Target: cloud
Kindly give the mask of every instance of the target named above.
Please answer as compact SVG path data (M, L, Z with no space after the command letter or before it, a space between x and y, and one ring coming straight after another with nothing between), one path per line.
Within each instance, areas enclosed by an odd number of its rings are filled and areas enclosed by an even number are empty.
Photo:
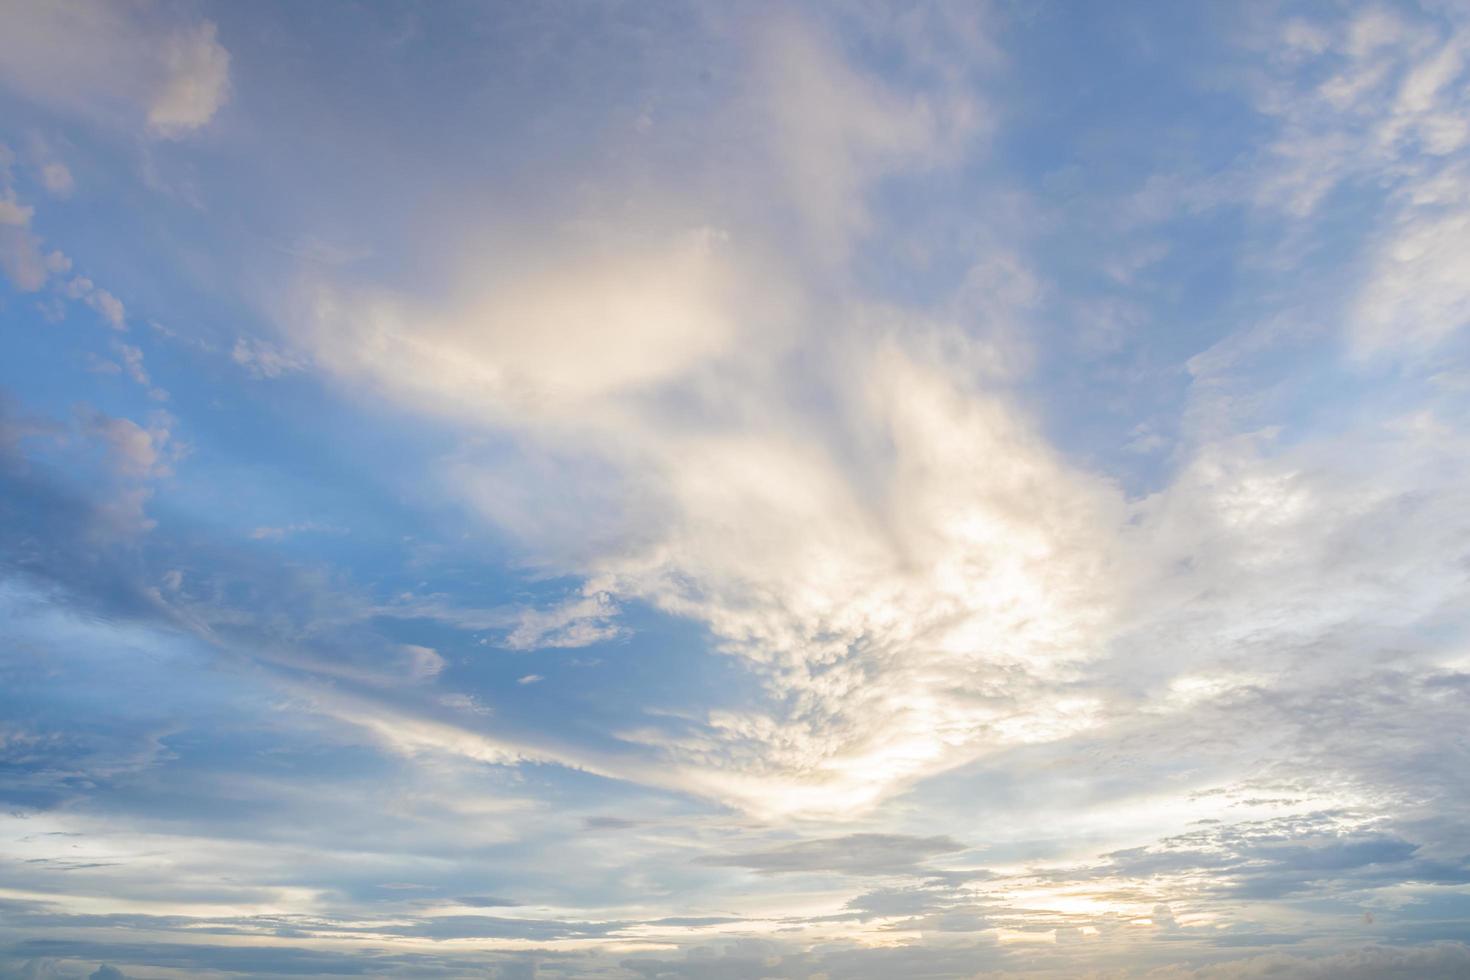
M576 399L556 402L542 418L515 391L508 397L531 434L550 424L553 447L565 439L606 462L630 495L597 509L548 499L538 479L510 493L534 492L539 506L528 527L506 508L503 467L491 487L482 484L484 469L461 467L469 497L553 560L567 547L567 569L587 576L586 596L554 612L528 614L507 640L514 647L579 644L612 636L604 594L632 597L701 622L767 678L773 698L788 705L773 714L727 712L711 717L700 742L664 742L670 755L699 754L709 766L711 744L729 744L730 779L707 773L701 791L797 808L822 798L836 811L873 799L905 781L958 763L989 739L1017 741L1056 737L1088 722L1083 702L1033 704L1026 686L1090 654L1085 633L1105 615L1107 526L1122 517L1121 503L1104 483L1068 469L1033 435L1026 421L1002 400L968 391L948 372L891 341L860 336L839 359L852 386L824 389L841 406L838 418L807 417L783 404L732 403L743 432L715 419L698 428L636 391L598 390L601 407L576 418L567 414ZM373 376L411 402L438 377L384 349L343 338L356 357L384 355ZM462 367L475 359L455 344L421 338L417 357ZM493 386L464 389L457 412L477 404L490 419L506 417ZM827 426L845 426L856 458L838 458L822 436ZM609 540L597 520L600 509L638 519ZM743 758L760 758L765 781L743 782ZM921 662L902 654L917 644L926 652ZM544 477L559 486L576 482L554 472Z
M142 477L168 475L176 450L170 446L171 434L165 417L160 416L147 429L126 418L114 417L95 411L85 418L86 431L106 447L108 460L114 471L123 476Z
M520 612L516 623L503 642L509 649L526 650L553 648L577 648L608 641L624 635L626 631L614 622L619 609L606 592L596 592L563 603L549 609L526 609Z
M74 177L70 168L54 149L50 141L38 132L33 132L28 136L26 157L39 179L41 185L52 198L63 199L70 197L76 188ZM6 163L6 153L0 150L0 163Z
M439 703L456 711L467 712L471 714L488 715L493 713L492 709L484 705L473 695L457 693L440 696Z
M743 659L765 688L761 702L714 711L682 732L640 732L634 738L664 754L691 791L769 812L851 812L999 746L1059 738L1093 724L1097 705L1086 697L1048 698L1045 687L1097 654L1118 579L1109 569L1124 501L1108 481L1068 465L1005 392L982 389L969 368L988 357L989 341L923 313L865 304L819 303L800 275L827 276L828 249L863 223L851 212L882 174L939 162L926 110L861 73L806 28L760 33L757 60L786 100L769 135L774 181L799 180L816 210L797 212L823 246L814 260L733 228L749 227L738 214L623 235L589 219L596 234L534 235L507 264L486 262L445 303L330 283L311 268L294 332L314 361L355 388L511 445L511 452L483 460L470 448L447 462L445 476L463 497L523 546L532 564L584 579L583 597L551 613L528 613L506 640L511 647L583 645L617 635L603 602L632 599L704 625L722 649ZM1023 264L1009 253L981 267L984 314L1001 321L1033 295ZM829 170L836 183L830 199L807 185Z
M1470 259L1470 167L1442 172L1429 187L1415 187L1405 192L1406 202L1376 249L1372 271L1355 302L1352 324L1354 345L1365 356L1388 351L1418 352L1431 349L1470 325L1470 292L1460 271Z
M1208 875L1188 890L1195 895L1209 890L1232 898L1275 899L1294 894L1339 892L1373 887L1377 881L1444 880L1470 879L1470 869L1426 861L1415 843L1373 831L1364 819L1346 811L1309 813L1272 819L1208 826L1152 845L1107 854L1108 863L1097 872L1122 878L1185 881L1205 871ZM1175 924L1174 914L1166 905L1151 914L1155 924Z
M520 904L512 900L491 896L462 896L454 900L460 904L473 907L514 907Z
M278 541L300 534L346 534L347 530L338 526L312 521L303 521L280 526L263 525L255 527L250 533L250 537L255 540Z
M601 937L625 927L625 922L582 922L521 918L516 919L481 915L441 915L424 919L410 926L391 930L401 935L439 940L489 938L551 941L562 939Z
M0 269L15 288L23 292L34 292L43 288L52 277L66 274L71 268L71 261L58 250L43 255L41 239L30 228L35 212L34 207L20 201L16 196L10 166L14 157L8 147L0 143ZM112 304L118 301L104 293ZM51 178L47 176L47 187L51 188ZM122 306L117 303L119 317ZM68 172L65 179L71 180Z
M1027 747L1085 748L1116 760L1120 739L1159 773L1173 771L1165 756L1136 745L1192 746L1195 782L1242 765L1228 740L1299 730L1257 692L1275 689L1302 713L1325 710L1307 695L1329 661L1350 672L1443 626L1459 586L1458 441L1344 421L1339 437L1247 425L1227 411L1205 425L1222 387L1262 398L1256 359L1282 355L1280 341L1237 335L1189 363L1186 429L1149 490L1131 501L1107 475L1064 455L1003 372L972 370L994 350L985 329L1038 302L1044 292L1018 247L972 258L976 319L955 325L931 310L884 307L829 266L873 218L871 191L888 176L941 165L937 122L894 118L918 104L910 93L864 77L836 43L772 40L766 70L789 73L809 117L774 128L760 188L798 186L805 168L830 167L847 189L794 211L822 260L730 213L650 203L648 223L630 231L604 213L571 211L518 239L428 258L452 283L431 298L367 285L315 263L305 275L302 312L283 329L279 357L326 368L350 397L408 408L463 439L435 474L509 537L533 569L582 578L582 591L565 603L516 614L403 601L393 614L503 632L513 649L574 646L617 636L616 607L641 603L693 621L757 681L757 692L734 691L615 734L640 760L596 771L677 788L765 817L820 816L845 820L967 764L1031 759ZM1330 205L1331 189L1365 174L1302 165L1285 144L1257 203L1303 219ZM586 755L523 750L514 737L485 741L450 724L395 740L385 723L372 730L407 754L462 752L470 758L582 761ZM1290 125L1346 125L1327 110L1347 89L1282 110ZM1298 24L1298 58L1345 41ZM1320 758L1344 779L1369 779L1323 749ZM1454 319L1432 311L1414 319L1428 330ZM1446 240L1431 239L1416 262L1439 256ZM1345 745L1339 759L1364 760L1367 750ZM245 366L261 360L248 344L235 359ZM1325 777L1304 792L1333 794Z
M6 193L0 197L0 268L18 291L33 292L42 288L50 275L46 260L42 254L40 239L30 231L30 222L34 212L34 207L18 203L8 186L0 189Z
M697 228L660 248L624 251L605 248L497 271L465 308L442 311L418 309L391 295L351 295L323 286L311 298L307 324L316 357L333 370L374 378L390 361L397 366L378 382L451 416L490 411L503 418L515 412L529 420L554 425L561 419L574 423L581 414L621 394L631 394L669 380L730 349L735 337L730 305L739 286L722 255L728 248L717 231Z
M32 207L19 205L14 199L0 200L0 224L15 226L24 226L28 224L34 212Z
M22 441L38 438L57 439L65 433L65 426L48 419L23 414L19 407L4 393L0 391L0 468L0 472L17 464L22 458Z
M411 644L405 644L402 648L404 654L410 659L410 675L417 680L426 680L439 674L447 663L444 659L435 649L419 645Z
M41 173L43 186L54 196L62 198L69 197L75 188L74 179L69 168L62 161L51 161L43 164Z
M112 416L84 406L77 409L76 430L83 438L85 446L101 448L107 478L100 481L102 493L95 502L95 513L102 520L92 528L98 534L132 534L153 529L157 523L145 515L145 508L153 493L152 482L172 475L174 464L186 454L188 448L173 437L171 416L163 412L153 412L146 427L128 418Z
M195 26L175 31L167 40L164 55L167 72L162 86L149 106L147 116L149 128L159 135L174 138L207 124L226 100L228 93L230 55L216 40L217 29L212 22L205 21Z
M539 975L537 967L534 961L526 961L517 963L507 963L496 966L493 976L496 980L536 980Z
M213 22L172 23L165 9L147 5L119 6L97 0L70 0L66 3L39 5L9 0L0 9L8 28L0 42L0 79L38 102L82 114L101 124L133 123L159 137L176 138L206 125L226 101L229 89L229 54L217 41Z
M1396 948L1369 945L1359 950L1316 957L1285 954L1274 954L1197 968L1174 967L1157 970L1154 975L1166 980L1249 980L1287 975L1307 980L1377 980L1389 978L1424 980L1450 980L1463 975L1470 966L1470 947L1460 943L1437 943L1422 948Z
M772 142L790 201L803 212L805 230L824 254L840 258L868 222L863 192L866 184L882 173L932 161L939 142L932 107L919 100L905 100L855 69L824 38L793 16L764 24L759 50L764 117L780 131Z
M826 872L857 875L881 875L919 872L922 861L939 855L964 850L964 845L944 836L918 837L890 834L862 833L840 837L802 841L767 850L700 859L705 864L746 868L765 874Z
M612 816L592 816L584 819L583 824L587 830L619 830L630 829L640 825L641 821L633 820Z
M241 337L237 339L231 351L231 359L246 370L252 377L273 379L294 371L304 370L306 362L300 355L284 350L276 345L257 339Z
M1297 49L1313 70L1305 71L1294 59L1280 64L1279 73L1261 87L1260 107L1282 127L1255 193L1259 200L1302 219L1314 216L1331 194L1368 185L1386 191L1389 206L1354 287L1347 319L1349 339L1357 356L1421 356L1470 323L1470 292L1456 274L1470 248L1470 176L1459 152L1470 143L1470 126L1465 120L1470 103L1462 83L1470 44L1470 27L1457 18L1441 19L1407 10L1395 11L1369 7L1335 23L1316 25L1294 20L1285 26L1303 43Z
M84 302L100 315L113 330L126 331L127 327L125 306L109 291L98 287L88 278L81 276L75 276L64 285L64 293L68 298Z
M943 891L927 888L911 888L886 888L864 893L847 902L845 908L870 916L914 916L931 911L941 904L946 895Z
M162 388L153 386L151 378L145 366L143 351L138 347L114 341L111 347L121 363L121 367L135 383L146 389L149 397L155 401L167 401L169 397L168 392Z
M71 958L107 959L154 968L175 969L187 972L214 971L260 976L282 975L325 976L360 973L367 968L363 955L282 945L247 945L72 941L29 939L14 945L16 955L38 958L65 956ZM391 955L383 959L375 958L377 964L412 969L416 958Z

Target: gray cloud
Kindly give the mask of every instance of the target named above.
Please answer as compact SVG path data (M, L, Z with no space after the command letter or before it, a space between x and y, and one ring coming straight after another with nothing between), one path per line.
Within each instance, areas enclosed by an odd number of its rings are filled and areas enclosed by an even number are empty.
M485 908L494 907L514 907L521 904L513 900L492 896L462 896L455 899L457 903L468 906Z
M702 858L700 863L746 868L765 874L812 872L830 872L853 875L875 875L917 873L926 859L966 849L964 845L946 836L916 837L896 834L860 833L840 837L801 841L766 850Z

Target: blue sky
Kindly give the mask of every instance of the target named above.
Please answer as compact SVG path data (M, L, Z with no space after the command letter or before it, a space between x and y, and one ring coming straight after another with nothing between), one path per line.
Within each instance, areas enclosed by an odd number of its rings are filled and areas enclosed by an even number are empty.
M0 977L33 978L331 977L654 978L1463 977L1470 972L1470 601L1470 20L1459 3L443 4L0 2Z

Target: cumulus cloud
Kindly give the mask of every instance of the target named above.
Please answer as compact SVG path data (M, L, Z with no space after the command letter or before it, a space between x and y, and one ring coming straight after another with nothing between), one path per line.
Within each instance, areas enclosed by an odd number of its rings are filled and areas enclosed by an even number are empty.
M70 0L64 3L39 5L8 1L0 9L8 28L0 42L0 79L41 103L79 112L101 123L130 120L158 137L175 138L205 126L227 100L229 88L229 54L217 40L213 22L172 23L163 9L145 5L120 6L96 0Z
M93 412L84 419L86 431L105 446L109 463L117 474L133 477L143 477L167 475L178 450L171 444L171 434L166 416L160 415L146 428L127 418L109 416L100 412Z
M46 259L42 254L40 239L31 231L30 224L34 211L33 207L19 203L9 188L4 187L5 195L0 197L0 268L15 288L29 293L44 287L49 275Z
M55 150L50 142L38 133L33 132L28 139L27 156L42 186L50 196L60 199L69 198L75 189L75 180L70 168Z
M51 161L44 164L41 172L43 185L52 195L63 198L70 196L75 187L74 179L69 168L62 161Z
M16 194L11 166L15 155L5 144L0 144L0 269L15 288L23 292L35 292L44 287L53 277L65 275L71 268L71 261L59 250L44 254L41 238L31 229L36 208L21 201ZM55 171L46 170L44 183L54 193L58 193L54 185L60 178ZM62 167L65 179L70 182L70 176Z
M121 301L108 291L99 287L88 278L81 276L77 276L68 281L63 289L69 298L82 301L99 314L110 328L121 331L127 330L126 311Z
M207 21L195 26L177 30L167 40L164 55L166 70L163 83L148 107L147 119L150 129L163 136L174 137L207 124L227 98L230 60L228 52L218 43L216 25Z

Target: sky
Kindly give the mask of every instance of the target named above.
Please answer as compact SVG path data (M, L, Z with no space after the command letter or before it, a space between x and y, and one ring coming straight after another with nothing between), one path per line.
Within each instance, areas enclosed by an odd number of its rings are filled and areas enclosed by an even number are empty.
M1470 7L1459 2L683 2L197 3L192 0L0 0L0 978L135 980L338 977L659 980L1447 978L1470 976Z

